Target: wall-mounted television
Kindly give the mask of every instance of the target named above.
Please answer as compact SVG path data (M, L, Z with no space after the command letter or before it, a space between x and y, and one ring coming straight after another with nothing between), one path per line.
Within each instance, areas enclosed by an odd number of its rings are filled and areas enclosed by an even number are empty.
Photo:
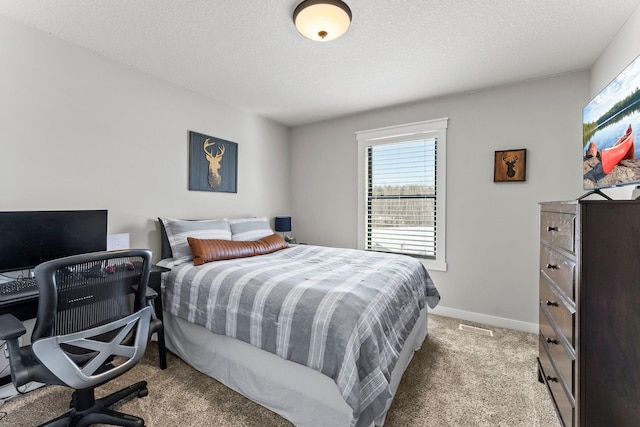
M107 244L107 210L74 210L72 211L20 211L0 212L0 272L16 271L30 269L45 261L71 255L106 250Z
M640 55L630 64L595 97L583 108L583 189L594 190L631 184L640 184L640 149L636 146L640 129Z

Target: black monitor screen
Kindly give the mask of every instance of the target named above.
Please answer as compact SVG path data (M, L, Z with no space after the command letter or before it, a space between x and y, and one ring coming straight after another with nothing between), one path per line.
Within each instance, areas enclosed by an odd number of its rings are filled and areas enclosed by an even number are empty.
M0 212L0 272L23 270L31 268L45 261L71 255L106 250L107 240L107 210L77 210L75 211L28 211Z

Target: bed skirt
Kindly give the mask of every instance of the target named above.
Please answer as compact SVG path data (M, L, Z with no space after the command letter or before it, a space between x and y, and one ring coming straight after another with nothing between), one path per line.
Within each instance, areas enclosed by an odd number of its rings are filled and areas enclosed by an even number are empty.
M164 326L167 348L194 368L214 378L232 389L290 421L298 427L350 427L353 419L352 411L340 394L336 385L330 378L316 371L297 363L286 360L239 340L225 336L216 334L201 326L193 324L164 311ZM392 396L396 392L402 375L411 361L414 352L420 348L427 334L427 308L421 311L420 317L406 341L392 374L390 385ZM382 426L388 409L392 403L392 398L387 401L385 413L375 421L375 426Z

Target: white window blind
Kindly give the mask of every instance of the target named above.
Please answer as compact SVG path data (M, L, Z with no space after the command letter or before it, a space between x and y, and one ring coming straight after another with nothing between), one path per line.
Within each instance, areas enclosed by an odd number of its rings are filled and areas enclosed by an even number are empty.
M392 252L434 259L436 254L437 225L436 184L436 168L437 138L430 138L411 141L367 146L367 186L366 249L387 252Z
M361 249L410 255L423 258L425 264L430 268L446 271L446 263L444 258L445 212L445 176L446 119L430 121L360 132L356 133L359 146L359 219L359 245Z

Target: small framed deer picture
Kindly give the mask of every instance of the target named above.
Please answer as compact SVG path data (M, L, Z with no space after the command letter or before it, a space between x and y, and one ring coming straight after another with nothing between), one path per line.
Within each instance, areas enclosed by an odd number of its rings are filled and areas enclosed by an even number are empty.
M495 151L494 166L494 182L511 182L526 181L526 149L514 149L512 150Z
M202 191L237 193L237 164L238 144L233 142L195 132L189 130L189 190Z

